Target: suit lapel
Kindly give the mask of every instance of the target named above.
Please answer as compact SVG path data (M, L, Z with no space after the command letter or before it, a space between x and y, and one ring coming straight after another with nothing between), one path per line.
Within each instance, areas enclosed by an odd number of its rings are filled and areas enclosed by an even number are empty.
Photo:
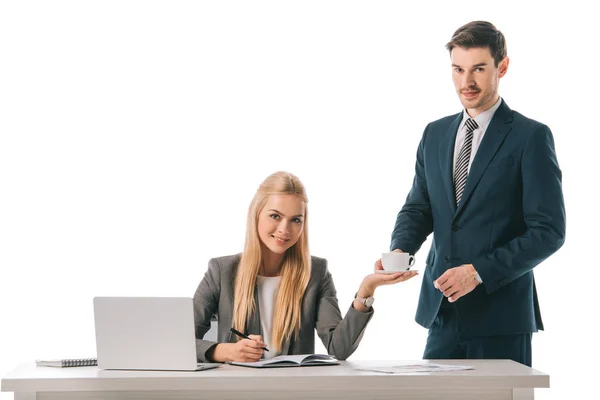
M454 149L456 137L459 125L462 120L463 113L459 113L455 119L454 119L441 139L440 148L440 153L439 157L441 165L441 169L443 176L443 180L449 202L453 215L456 210L456 198L453 180Z
M485 133L482 141L477 151L471 167L460 203L456 211L456 215L464 208L469 199L482 177L489 164L503 142L507 134L513 128L509 125L512 121L512 112L502 99L502 103L494 115Z

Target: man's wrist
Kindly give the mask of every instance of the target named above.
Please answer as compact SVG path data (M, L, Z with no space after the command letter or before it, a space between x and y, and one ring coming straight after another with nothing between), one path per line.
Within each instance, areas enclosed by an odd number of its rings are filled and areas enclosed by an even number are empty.
M468 267L470 267L471 271L470 273L474 280L475 280L479 283L478 284L484 283L483 282L479 274L475 268L473 264L468 264Z

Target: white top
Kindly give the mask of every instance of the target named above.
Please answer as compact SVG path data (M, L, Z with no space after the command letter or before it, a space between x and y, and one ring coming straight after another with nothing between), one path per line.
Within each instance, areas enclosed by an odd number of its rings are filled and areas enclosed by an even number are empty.
M271 345L271 338L272 322L276 298L281 278L280 276L270 277L265 277L259 275L257 281L259 310L263 340L267 348L271 351L265 351L263 355L263 359L270 359L280 354L274 351Z
M470 160L469 161L467 172L469 172L477 151L482 141L484 135L496 111L500 106L502 99L499 97L498 101L490 108L473 118L479 127L473 131L473 136ZM465 124L467 119L471 118L465 109L463 112L463 118L459 126L455 141L453 169L453 177L455 171L456 165L460 151L464 143L466 134L466 128Z

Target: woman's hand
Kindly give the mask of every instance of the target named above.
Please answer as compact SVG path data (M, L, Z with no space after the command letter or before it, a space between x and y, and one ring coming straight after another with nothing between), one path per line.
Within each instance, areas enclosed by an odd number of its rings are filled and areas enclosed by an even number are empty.
M368 275L364 278L359 291L359 296L364 297L373 296L375 289L380 286L386 285L390 285L405 281L412 278L418 274L418 272L409 270L407 271L403 271L390 274L374 273ZM362 289L362 293L366 294L368 296L363 296L360 289Z
M357 295L360 297L365 298L373 296L377 287L385 285L390 285L405 281L419 274L415 271L402 271L391 274L373 273L366 276L363 280L359 288ZM354 308L360 311L364 312L368 311L368 308L355 299L354 304ZM381 260L378 260L375 265L375 270L383 270L381 264Z
M242 339L235 343L220 343L216 346L212 356L212 359L217 362L229 362L233 361L240 362L255 362L260 360L264 352L266 345L262 340L262 336L258 335L249 335L250 339Z

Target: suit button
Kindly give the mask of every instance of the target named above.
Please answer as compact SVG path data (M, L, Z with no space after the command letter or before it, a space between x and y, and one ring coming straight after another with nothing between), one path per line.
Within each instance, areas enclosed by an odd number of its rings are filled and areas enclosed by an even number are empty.
M450 261L450 257L449 256L445 256L444 261L447 263L451 262Z
M459 227L457 225L453 224L452 223L451 229L454 233L455 232L459 230Z

